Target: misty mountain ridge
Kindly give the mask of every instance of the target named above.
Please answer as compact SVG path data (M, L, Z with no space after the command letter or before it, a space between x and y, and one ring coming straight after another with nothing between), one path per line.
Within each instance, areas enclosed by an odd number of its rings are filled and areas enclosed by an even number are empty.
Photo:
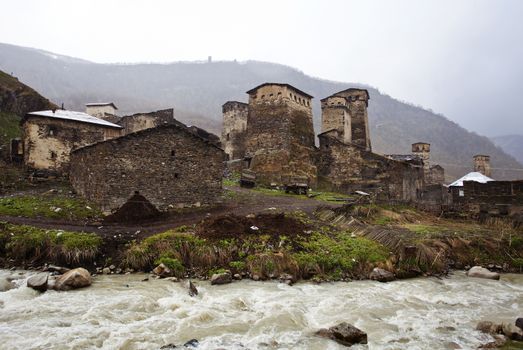
M495 144L501 148L508 154L512 156L522 164L523 164L523 135L501 135L503 136L491 137L491 139Z
M410 154L412 143L421 141L431 143L431 162L440 164L446 169L449 180L463 175L473 170L472 155L479 154L490 154L494 171L493 177L498 179L513 178L523 178L523 166L487 138L468 131L443 116L409 103L402 102L382 93L378 89L361 84L336 82L312 77L294 68L273 63L253 61L240 62L232 61L117 64L100 64L44 51L0 43L0 69L13 74L45 96L59 105L64 102L66 108L83 111L87 102L113 102L118 106L120 115L144 112L174 107L176 118L188 124L197 125L217 134L221 133L222 112L220 107L228 100L247 102L246 91L265 82L277 82L288 83L314 96L313 105L315 131L320 131L321 115L320 99L350 87L367 88L370 94L369 109L369 118L372 147L375 152L385 154Z

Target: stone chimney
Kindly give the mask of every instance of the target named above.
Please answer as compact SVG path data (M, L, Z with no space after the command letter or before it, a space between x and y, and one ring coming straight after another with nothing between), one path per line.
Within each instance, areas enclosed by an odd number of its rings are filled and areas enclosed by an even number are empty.
M474 163L474 170L475 172L479 172L484 175L488 177L491 177L491 173L490 156L486 155L476 155L473 157Z

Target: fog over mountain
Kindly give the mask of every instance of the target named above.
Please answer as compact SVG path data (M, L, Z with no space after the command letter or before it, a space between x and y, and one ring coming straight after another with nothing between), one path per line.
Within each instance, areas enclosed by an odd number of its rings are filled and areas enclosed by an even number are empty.
M504 136L491 137L491 139L495 144L501 148L508 154L512 156L522 164L523 164L523 135L502 135Z
M187 123L197 125L219 134L221 129L221 105L229 100L247 101L246 90L265 82L287 82L315 96L313 108L315 127L318 132L321 118L320 99L345 88L357 86L369 89L370 97L369 115L373 148L377 153L410 153L410 146L412 142L425 141L432 144L432 161L445 167L450 178L458 177L472 170L472 155L480 153L491 155L495 176L499 178L523 178L522 166L513 158L494 145L488 138L470 132L442 116L416 106L399 101L380 92L374 88L357 84L336 82L314 78L292 67L271 63L250 61L244 62L184 62L165 64L100 64L39 50L0 43L0 70L11 73L46 97L59 105L63 103L67 109L84 110L84 103L108 101L115 102L121 115L174 107L177 118Z

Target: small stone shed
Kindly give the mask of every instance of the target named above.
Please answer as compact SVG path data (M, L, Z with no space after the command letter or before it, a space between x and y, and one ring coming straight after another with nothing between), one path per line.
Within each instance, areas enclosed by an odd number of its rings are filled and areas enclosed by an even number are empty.
M138 192L160 210L177 207L208 205L218 202L222 193L222 179L225 155L223 150L215 144L193 132L189 128L176 124L166 124L74 150L71 155L71 163L70 180L77 193L96 203L106 212L111 212L122 206L132 196Z

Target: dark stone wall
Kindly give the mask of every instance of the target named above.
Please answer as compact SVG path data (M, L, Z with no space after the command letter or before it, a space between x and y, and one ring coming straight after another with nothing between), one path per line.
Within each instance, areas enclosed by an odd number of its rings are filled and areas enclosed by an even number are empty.
M285 178L297 176L308 177L310 185L314 186L316 181L316 167L314 163L314 135L311 110L305 107L295 107L284 101L275 101L251 104L249 110L247 130L246 155L252 157L250 169L256 172L258 182L262 184L276 183L281 185Z
M133 115L121 117L116 123L124 128L123 134L127 134L169 123L175 123L176 121L174 118L174 113L173 109L167 109L146 113L138 113Z
M482 218L495 217L510 217L522 221L523 217L523 180L517 181L493 181L485 183L480 183L472 181L465 181L463 187L453 187L449 189L452 196L452 203L454 207L468 212L474 217ZM459 196L461 190L464 196Z
M173 207L180 207L194 205L206 205L216 203L222 194L222 178L224 167L224 152L211 143L176 125L165 125L134 133L115 139L79 149L72 153L70 179L75 190L84 197L100 205L104 211L114 210L121 206L137 191L159 209L164 210Z
M396 161L367 151L363 148L355 145L342 143L335 137L327 135L320 135L320 148L318 156L318 165L319 183L327 189L348 193L358 190L375 193L379 199L387 201L419 201L424 183L423 168L419 165L415 165L405 162Z

